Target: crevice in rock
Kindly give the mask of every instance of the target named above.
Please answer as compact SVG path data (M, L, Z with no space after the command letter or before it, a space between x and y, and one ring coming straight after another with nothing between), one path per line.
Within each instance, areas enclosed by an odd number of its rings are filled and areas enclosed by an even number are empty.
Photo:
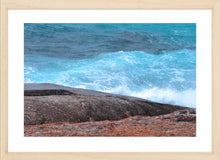
M73 95L73 93L69 91L60 89L53 89L48 90L25 90L24 92L24 96L43 96L58 95Z

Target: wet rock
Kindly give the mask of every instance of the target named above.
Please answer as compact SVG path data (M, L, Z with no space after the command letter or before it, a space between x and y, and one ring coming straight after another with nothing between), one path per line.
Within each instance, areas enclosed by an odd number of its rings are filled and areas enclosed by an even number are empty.
M148 116L154 116L167 114L179 110L188 109L190 108L173 105L164 104L153 102L138 98L106 93L91 90L71 88L58 85L50 84L24 84L24 125L32 125L48 123L63 122L81 122L92 121L115 120L119 120L128 117L137 115Z

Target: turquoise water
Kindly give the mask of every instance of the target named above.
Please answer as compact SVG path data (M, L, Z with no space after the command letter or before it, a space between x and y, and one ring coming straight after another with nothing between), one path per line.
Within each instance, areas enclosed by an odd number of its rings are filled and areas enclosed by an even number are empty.
M158 102L167 103L192 107L196 107L196 24L24 24L24 31L25 35L24 42L24 79L25 83L55 83L80 88L90 89L119 94L138 97Z

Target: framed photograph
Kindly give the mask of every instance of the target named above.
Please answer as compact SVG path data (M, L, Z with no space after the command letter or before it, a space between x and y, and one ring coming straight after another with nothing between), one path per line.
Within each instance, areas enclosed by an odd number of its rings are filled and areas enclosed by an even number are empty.
M218 106L219 84L218 86L219 76L218 70L220 43L219 31L220 27L220 1L197 0L192 3L185 0L176 2L170 0L157 2L147 1L95 1L91 2L86 0L74 2L66 1L61 2L48 0L44 1L3 0L1 4L1 160L32 159L163 159L220 159L219 119L220 110Z

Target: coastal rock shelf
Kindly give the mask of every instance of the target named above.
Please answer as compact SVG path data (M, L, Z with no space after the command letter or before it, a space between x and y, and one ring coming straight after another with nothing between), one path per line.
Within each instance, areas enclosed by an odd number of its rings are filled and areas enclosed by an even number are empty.
M149 117L151 116L139 116L139 115L131 117L116 121L109 121L109 120L93 122L83 122L79 123L67 122L61 122L45 124L37 125L25 125L24 130L24 135L30 137L38 137L36 136L45 137L56 137L63 136L67 137L74 136L102 136L107 137L118 136L116 137L124 136L128 137L129 136L136 137L134 136L143 137L173 137L177 136L192 137L196 136L196 113L194 109L186 110L182 110L173 112L169 114L157 116Z
M180 110L189 110L189 108L174 105L164 104L153 102L138 98L112 94L90 90L82 89L71 88L53 84L43 84L26 83L24 86L24 125L36 125L48 123L67 122L75 122L100 121L108 120L112 121L116 120L120 120L128 117L140 115L143 116L156 116L168 114L175 111Z

